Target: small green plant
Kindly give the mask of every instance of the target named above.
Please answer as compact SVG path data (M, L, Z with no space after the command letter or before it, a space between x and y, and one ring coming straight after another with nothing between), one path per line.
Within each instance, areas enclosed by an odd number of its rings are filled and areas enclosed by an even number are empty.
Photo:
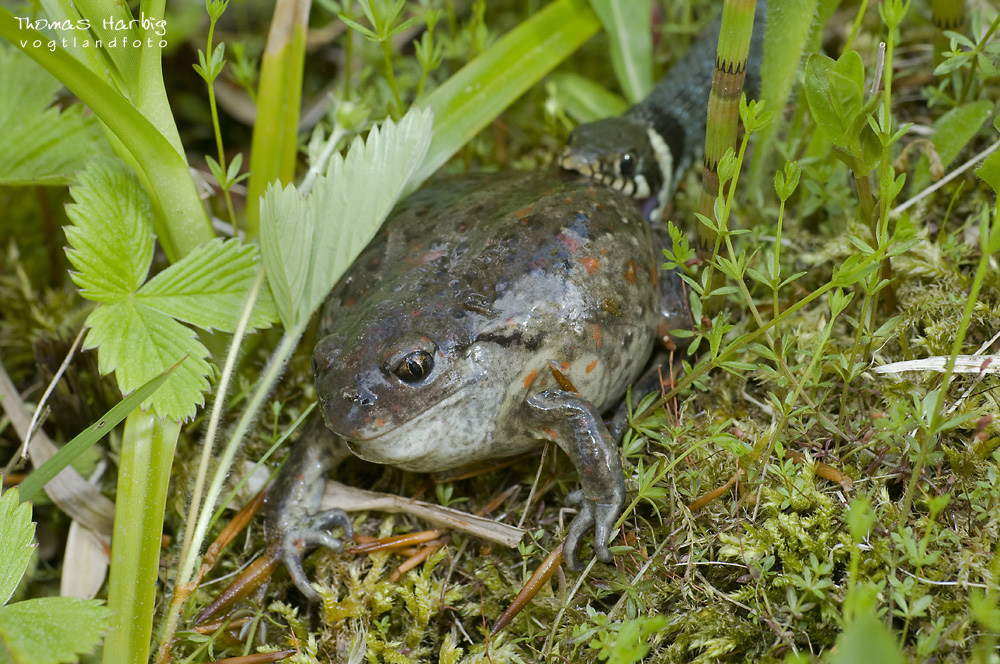
M110 612L100 600L85 600L69 597L34 598L12 603L10 601L28 567L35 545L33 541L35 526L31 521L31 503L19 503L17 487L0 494L0 660L22 664L58 664L75 661L82 655L90 652L98 645L107 626Z

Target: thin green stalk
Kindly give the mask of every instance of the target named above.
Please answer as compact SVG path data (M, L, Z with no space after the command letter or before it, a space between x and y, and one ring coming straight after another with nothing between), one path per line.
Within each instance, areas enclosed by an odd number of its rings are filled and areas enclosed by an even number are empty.
M219 382L202 449L202 455L190 501L177 572L174 581L174 591L159 639L160 646L156 661L166 661L169 657L169 645L172 641L183 605L189 596L188 587L203 539L196 538L195 533L196 520L193 515L202 507L202 494L215 447L215 440L229 388L252 312L263 284L265 271L262 266L250 289L234 333ZM214 500L201 511L211 513Z
M153 413L146 414L137 409L126 419L118 479L114 530L108 594L108 605L112 612L111 624L104 644L103 663L108 664L141 663L148 661L158 576L164 510L174 449L181 429L178 423L161 419Z
M842 52L850 50L854 40L859 30L862 21L867 10L868 0L862 0L860 7L857 13L850 33L843 47Z
M157 35L156 30L164 31L153 24L142 32L144 45L139 54L139 71L134 83L130 88L134 102L139 111L151 122L174 148L186 163L185 151L172 112L164 83L162 72L162 50L160 46L163 36ZM141 0L140 5L140 14L164 21L166 0Z
M388 82L393 93L395 105L391 116L395 121L399 121L403 112L403 106L392 63L392 52L390 40L387 38L380 41L385 63Z
M188 542L189 555L182 561L175 583L176 588L189 584L197 557L192 554L200 551L213 521L213 507L221 494L222 487L231 469L233 459L245 435L256 418L265 399L279 379L306 328L302 326L286 332L271 358L250 401L246 405L242 415L231 437L219 456L216 471L205 495L204 508L200 511L196 525ZM180 601L177 606L172 605L165 625L163 636L160 638L158 661L165 661L169 654L169 644L175 631L180 609Z
M224 175L228 173L214 89L214 74L209 73L211 80L207 81L210 110L216 142L220 172ZM238 228L237 220L230 191L230 182L218 182L222 189L229 219L235 234ZM206 57L210 63L213 50L213 37L217 19L213 14L207 37Z
M345 42L344 61L344 87L343 100L350 100L351 96L351 82L353 70L353 44L354 40L353 35L353 28L349 25L347 25L344 38ZM353 0L345 0L343 8L345 14L352 15L353 11Z
M773 260L774 264L774 270L773 281L771 285L772 293L772 300L773 318L778 318L780 309L778 295L779 281L781 241L782 239L783 215L785 207L785 199L780 199L779 206L776 235Z

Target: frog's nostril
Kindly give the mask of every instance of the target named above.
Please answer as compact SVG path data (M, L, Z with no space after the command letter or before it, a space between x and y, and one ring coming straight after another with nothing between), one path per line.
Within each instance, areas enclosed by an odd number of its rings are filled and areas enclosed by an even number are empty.
M369 391L357 386L353 386L344 389L341 394L344 399L362 406L372 406L375 402L375 396Z

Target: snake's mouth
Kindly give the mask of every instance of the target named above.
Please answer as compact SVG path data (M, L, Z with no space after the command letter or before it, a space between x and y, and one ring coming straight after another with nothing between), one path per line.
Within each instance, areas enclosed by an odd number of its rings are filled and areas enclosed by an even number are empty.
M585 176L623 193L639 201L643 205L652 195L647 178L641 172L630 177L622 176L613 165L598 160L584 159L570 150L566 150L560 158L560 165L563 169L578 172Z

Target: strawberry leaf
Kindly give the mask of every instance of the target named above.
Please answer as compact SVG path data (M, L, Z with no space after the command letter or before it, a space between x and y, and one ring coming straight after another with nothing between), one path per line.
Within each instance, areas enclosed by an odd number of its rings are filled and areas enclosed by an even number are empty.
M92 312L85 323L90 329L84 343L85 349L99 347L99 369L103 375L114 371L122 393L126 395L156 376L172 364L185 360L153 396L142 404L145 411L151 407L161 416L176 420L186 419L194 416L196 408L204 403L203 393L209 386L207 376L212 369L205 359L210 354L198 340L194 331L164 314L131 302L121 302L98 307Z
M27 502L19 504L18 489L14 487L0 495L0 606L6 603L11 597L26 569L31 555L35 547L33 540L35 525L31 520L31 505Z
M79 176L79 184L70 189L76 204L66 205L67 214L74 224L65 228L67 238L72 247L65 252L76 271L70 274L85 298L99 302L119 302L131 295L144 281L151 265L153 252L152 215L148 198L134 174L120 161L102 158L94 160Z

